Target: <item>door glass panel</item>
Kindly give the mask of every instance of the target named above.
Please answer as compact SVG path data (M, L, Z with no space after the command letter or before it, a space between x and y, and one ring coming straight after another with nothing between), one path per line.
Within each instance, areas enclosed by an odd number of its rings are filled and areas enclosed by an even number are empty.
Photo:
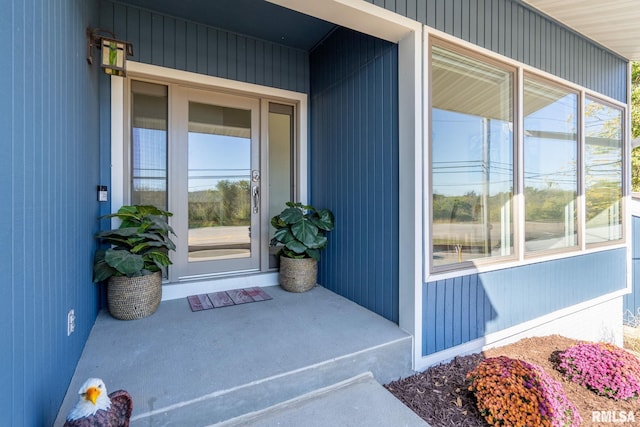
M210 261L214 260L250 257L251 196L250 192L251 174L251 111L194 102L189 102L188 143L188 254L188 262Z
M168 106L167 86L137 81L132 81L131 85L132 99L132 113L131 158L132 162L131 185L131 198L133 204L152 205L162 209L167 209L167 117Z
M285 203L294 199L293 190L293 170L292 165L293 151L293 107L285 105L271 103L269 109L269 175L268 179L269 187L269 219L278 214L284 209ZM279 249L273 246L270 250L269 268L278 268L276 253ZM273 236L275 231L274 227L269 227L269 241Z

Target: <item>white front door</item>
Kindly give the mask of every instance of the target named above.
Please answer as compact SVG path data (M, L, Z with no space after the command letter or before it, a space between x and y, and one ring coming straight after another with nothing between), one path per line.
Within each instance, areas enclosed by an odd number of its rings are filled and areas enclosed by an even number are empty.
M179 280L206 275L229 272L256 271L260 268L260 244L262 177L260 168L259 99L224 94L208 91L177 86L172 91L170 106L173 139L169 144L169 210L175 214L173 222L178 244L172 269L172 277Z

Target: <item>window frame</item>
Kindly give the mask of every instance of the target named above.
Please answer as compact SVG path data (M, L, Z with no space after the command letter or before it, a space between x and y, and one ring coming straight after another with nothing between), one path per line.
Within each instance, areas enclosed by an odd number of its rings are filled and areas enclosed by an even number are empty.
M586 207L587 197L586 166L586 140L587 135L583 124L582 128L583 134L583 159L582 163L583 171L583 183L584 189L583 193L584 203L584 221L582 222L584 226L584 244L586 248L608 248L617 243L626 243L627 237L627 229L629 225L629 215L627 215L627 204L628 197L631 193L631 184L626 175L631 171L631 154L627 143L628 139L628 132L630 125L627 118L627 110L625 107L590 93L584 93L582 107L582 120L586 125L585 114L585 108L588 100L602 104L611 108L620 110L621 152L621 197L620 201L621 221L621 239L589 243L586 238L586 217L587 211Z
M575 252L583 248L584 232L581 225L584 223L584 207L582 202L584 193L584 180L582 179L584 167L583 133L584 97L582 92L576 88L545 77L527 70L524 70L521 83L522 87L522 109L520 112L522 116L522 137L516 142L522 154L522 162L521 191L523 203L522 211L523 227L522 231L523 255L524 259L533 258L537 258L541 256L565 253ZM577 127L576 134L576 160L577 162L575 174L576 180L576 195L574 200L576 208L575 228L577 229L576 236L576 244L554 249L526 250L526 198L525 193L526 185L524 181L525 167L526 160L525 156L524 135L525 130L524 103L524 88L526 79L534 80L539 84L544 84L554 89L565 90L568 94L572 94L576 96L576 123Z
M429 221L424 226L424 281L429 282L464 275L516 267L534 263L582 255L588 253L626 247L628 240L628 208L629 184L628 113L628 106L621 102L574 83L483 48L443 35L428 34L425 41L425 87L427 91L425 127L424 131L426 148L423 158L424 176L424 221ZM513 215L514 255L510 256L476 259L453 264L433 266L433 183L431 182L433 141L432 136L432 49L434 45L457 52L468 57L503 69L510 67L515 68L514 83L514 113L513 136L514 140ZM524 238L524 126L524 78L525 74L530 78L577 93L578 148L577 152L578 164L577 169L578 191L576 199L578 245L565 248L530 252L525 251ZM584 116L587 99L608 105L620 110L622 118L621 128L622 134L622 164L620 172L622 177L621 208L621 239L587 244L585 219L586 211L585 148Z
M519 207L516 202L518 169L517 132L519 120L518 109L518 68L511 64L489 57L484 56L480 53L460 46L460 45L438 37L432 37L428 46L428 81L426 87L430 88L428 95L428 103L429 117L427 134L428 138L427 153L428 159L425 169L429 184L424 186L428 192L427 214L429 222L425 228L428 234L427 263L431 274L444 273L477 266L495 265L496 263L513 262L519 258L519 229L517 222ZM507 255L482 258L464 261L457 264L450 264L437 266L433 266L433 180L433 89L431 85L432 69L432 57L434 45L507 72L512 74L512 91L511 96L512 118L512 207L511 211L513 216L511 223L513 230L512 254Z

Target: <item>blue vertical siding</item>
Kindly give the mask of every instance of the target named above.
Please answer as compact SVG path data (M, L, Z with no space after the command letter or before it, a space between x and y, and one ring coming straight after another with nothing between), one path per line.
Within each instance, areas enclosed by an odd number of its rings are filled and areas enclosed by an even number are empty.
M52 425L96 315L98 307L96 286L90 282L98 206L95 187L98 182L98 69L87 65L85 28L97 21L97 2L85 0L54 2L46 0L10 0L4 2L0 20L0 36L7 50L0 58L0 68L4 71L0 80L0 127L2 131L0 165L0 239L5 247L0 258L0 322L2 329L0 352L0 408L4 426L45 426ZM67 311L72 308L76 311L76 331L68 338L66 332Z
M626 102L627 84L627 61L608 50L592 42L575 32L536 11L518 0L365 0L371 3L416 20L431 27L529 65L613 98L621 102Z
M555 311L618 290L624 289L626 285L626 249L617 249L508 269L453 278L424 284L423 293L423 340L422 355L428 355L464 343Z
M634 216L632 218L632 293L625 296L624 301L625 319L635 325L640 319L640 217Z
M398 85L398 51L396 45L345 29L338 29L311 53L311 137L310 160L311 200L316 207L332 209L336 216L336 228L329 236L328 246L319 265L319 283L328 288L393 321L398 322Z
M131 60L186 71L305 93L309 91L309 52L253 38L132 6L106 0L102 0L100 12L101 27L113 30L119 38L133 43L134 55Z

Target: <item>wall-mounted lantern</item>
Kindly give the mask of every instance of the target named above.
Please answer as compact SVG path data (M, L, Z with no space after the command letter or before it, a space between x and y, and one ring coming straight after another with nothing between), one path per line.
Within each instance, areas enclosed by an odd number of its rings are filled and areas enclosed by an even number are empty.
M108 30L100 29L87 29L87 36L88 40L87 51L87 60L89 64L93 64L93 56L92 49L94 46L100 50L101 60L101 66L106 74L114 75L124 77L126 76L126 62L127 56L133 56L133 48L131 43L125 41L117 40L114 33ZM111 36L109 38L99 33L106 33Z

